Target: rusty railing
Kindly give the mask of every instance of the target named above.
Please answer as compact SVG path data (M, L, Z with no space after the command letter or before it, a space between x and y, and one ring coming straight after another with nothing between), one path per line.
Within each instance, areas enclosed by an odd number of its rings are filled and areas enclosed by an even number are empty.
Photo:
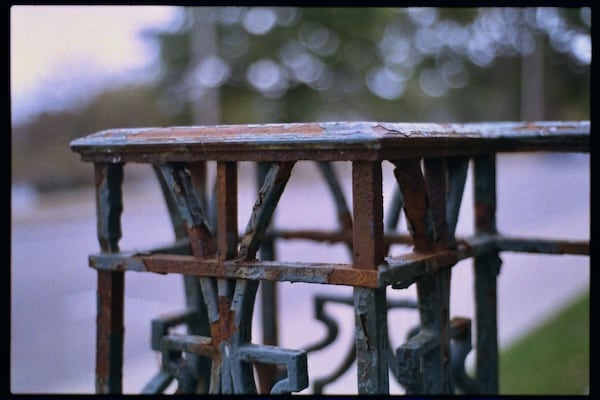
M353 306L355 318L354 348L330 376L312 383L316 394L357 362L357 393L389 393L389 371L408 393L498 393L497 279L502 251L533 253L589 255L589 242L504 236L496 230L496 154L506 152L590 152L590 125L588 121L566 122L444 124L354 122L122 129L106 130L71 142L71 148L95 166L98 236L100 253L89 256L89 265L97 270L98 286L96 373L96 393L122 392L124 279L126 271L180 274L185 278L186 310L152 320L152 348L162 353L162 367L143 389L145 393L162 393L175 379L178 393L290 393L304 390L309 384L307 353L327 346L337 337L337 323L323 310L327 301ZM140 252L120 251L123 169L128 162L153 165L165 196L177 239L171 246ZM335 201L340 230L275 230L268 225L297 161L316 161ZM315 298L316 315L327 327L327 337L321 342L299 350L278 347L274 284L280 281L352 286L353 299L326 295ZM476 374L473 378L465 372L465 358L471 350L471 318L449 316L451 268L467 257L474 260L476 334L474 340ZM345 243L353 258L351 263L276 261L272 244L281 237ZM260 190L244 232L238 232L238 162L258 162ZM397 349L391 349L389 337L395 334L387 325L387 312L398 306L418 311L420 323ZM474 169L474 236L454 237L469 165ZM383 217L382 162L393 163L397 189L386 223ZM352 163L352 200L349 208L330 162L345 161ZM259 282L262 286L264 337L262 343L252 342L251 331L254 304ZM416 285L417 300L403 302L386 300L386 287L401 290ZM215 186L211 200L206 187L206 162L216 162ZM407 219L410 234L400 235L393 231L402 209ZM389 254L392 243L412 244L412 250L401 254ZM169 333L171 326L187 325L186 334Z

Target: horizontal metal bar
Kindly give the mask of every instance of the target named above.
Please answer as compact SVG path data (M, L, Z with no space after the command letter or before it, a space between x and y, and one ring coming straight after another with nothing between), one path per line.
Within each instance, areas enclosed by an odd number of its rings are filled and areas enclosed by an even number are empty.
M590 121L542 121L538 122L509 122L454 124L357 122L200 126L184 127L121 129L106 130L72 141L70 145L72 150L81 154L84 161L119 163L124 162L137 162L159 164L170 162L188 162L206 160L229 161L296 161L301 160L334 161L383 160L416 157L437 157L481 154L499 152L519 152L542 151L567 152L590 152Z
M266 237L270 239L299 240L306 240L329 243L352 243L352 230L293 230L277 229L268 232ZM392 244L412 244L412 239L410 235L406 234L384 233L384 242L389 245Z
M335 263L316 263L269 261L246 261L234 260L222 262L213 258L202 259L192 256L170 254L127 252L105 254L101 253L89 257L90 266L99 270L151 272L164 274L175 273L207 277L315 283L377 288L392 285L400 288L407 287L420 277L441 268L451 267L461 260L490 252L503 251L556 254L589 255L589 242L510 238L499 235L481 235L468 239L461 239L456 249L432 252L410 252L396 257L387 257L384 263L375 270L364 270L353 268L351 264Z
M196 354L208 357L212 357L218 354L218 349L215 348L210 337L199 336L197 335L175 334L170 334L163 337L161 348L165 351L176 351Z
M151 272L164 274L172 273L221 278L317 283L355 286L378 287L378 273L374 270L366 271L355 269L349 264L313 263L270 261L226 261L222 262L216 259L199 259L193 256L156 254L150 255L145 255L137 253L118 253L104 254L100 253L89 257L90 266L99 270Z
M508 251L524 253L560 254L583 255L590 255L590 245L589 241L568 241L541 239L521 238L501 236L495 237L495 245L499 251Z

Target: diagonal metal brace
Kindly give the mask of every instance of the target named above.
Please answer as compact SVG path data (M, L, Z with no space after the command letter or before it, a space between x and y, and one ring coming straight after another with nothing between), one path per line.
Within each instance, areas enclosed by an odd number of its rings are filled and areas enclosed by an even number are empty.
M257 200L253 207L252 213L243 236L240 241L239 258L246 260L253 259L256 255L280 198L290 177L295 162L281 162L272 164L265 178L263 185L259 191Z
M214 250L211 248L213 235L209 226L204 209L196 193L190 174L186 169L183 164L175 163L160 166L160 171L172 196L176 203L190 240L192 252L195 256L205 257Z

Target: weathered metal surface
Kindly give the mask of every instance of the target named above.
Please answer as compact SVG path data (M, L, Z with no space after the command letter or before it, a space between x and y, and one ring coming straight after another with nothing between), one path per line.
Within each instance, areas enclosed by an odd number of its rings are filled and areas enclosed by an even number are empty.
M336 340L339 331L338 324L334 318L326 312L325 305L328 303L344 304L350 306L354 306L354 297L319 294L314 297L314 317L325 324L327 331L326 335L324 339L312 345L305 347L307 353L319 351L332 343ZM317 379L312 381L313 391L316 394L322 394L325 387L336 380L349 370L351 366L356 360L356 347L353 342L347 352L342 358L342 363L332 372L324 378ZM415 300L387 300L387 310L402 308L407 309L417 309L418 306ZM394 370L396 362L389 362L388 365L394 374L398 373ZM388 339L388 349L391 347ZM390 359L390 352L388 352L388 359Z
M477 329L476 346L476 378L483 394L498 394L498 355L497 310L497 279L502 262L496 249L474 257L475 308ZM493 234L497 233L496 224L496 165L495 155L474 158L474 192L475 214L475 234Z
M278 347L266 345L247 344L239 348L239 356L242 361L254 363L278 365L284 365L286 370L286 377L275 383L270 392L270 394L276 395L287 394L305 389L308 385L307 356L305 351L297 350L283 349Z
M163 337L168 334L171 329L179 325L186 324L194 318L196 318L198 310L192 308L188 308L181 311L164 314L159 317L152 320L151 329L151 347L153 351L161 351L161 342Z
M407 393L427 393L425 386L428 382L426 380L429 366L422 361L425 355L439 345L439 336L431 331L420 329L417 334L409 339L396 349L396 357L399 367L398 375L397 379L404 388Z
M106 130L71 142L71 148L82 155L84 161L125 162L139 162L157 164L176 161L183 162L206 160L237 161L291 161L304 160L327 161L344 161L397 159L408 157L442 157L456 155L460 156L513 151L590 151L590 121L552 121L534 123L520 122L455 124L359 122L338 122L322 123L212 126L126 129Z
M205 257L214 252L213 234L210 229L203 206L198 197L193 184L190 174L186 169L184 165L178 164L169 164L160 167L160 170L171 194L177 205L182 220L188 235L193 254L198 257Z
M477 381L467 374L465 367L465 362L466 358L472 349L471 320L467 318L459 317L455 317L450 321L451 329L451 335L452 339L451 346L452 350L451 355L452 370L454 383L459 393L472 395L481 393Z
M419 332L409 340L412 344L400 347L396 352L400 363L407 363L409 371L404 364L398 366L398 379L405 387L407 394L450 394L454 392L450 361L451 357L449 315L451 268L432 268L416 281L421 326ZM446 190L447 184L447 171L446 160L442 158L428 158L423 161L424 174L418 160L407 160L395 161L396 168L394 172L404 199L404 207L414 241L414 250L416 254L441 251L449 248L448 238L452 235L448 230ZM406 280L392 286L398 289L406 286ZM452 266L451 259L446 258L446 267ZM423 369L415 375L414 368ZM418 349L418 356L414 356L414 349Z
M97 393L120 393L122 389L122 379L124 328L124 271L97 271L97 287L96 360L96 378L95 385ZM120 218L123 209L122 198L123 164L95 164L96 205L97 213L97 232L101 251L105 254L119 252L119 240L122 236Z
M172 273L221 278L300 282L369 287L374 288L390 285L396 285L400 288L409 286L422 276L442 268L452 267L459 261L493 251L529 252L547 254L560 254L589 255L589 243L584 241L564 241L516 239L499 235L484 235L473 238L458 240L456 248L448 250L425 253L421 252L417 253L411 252L400 255L386 257L383 263L378 266L376 271L355 269L350 264L336 263L228 260L220 263L215 257L200 260L192 256L168 253L123 252L114 254L103 254L89 255L89 265L97 270L151 272L163 274Z
M415 251L420 252L427 252L433 250L434 236L431 212L428 206L427 191L422 173L419 159L409 159L405 160L396 160L393 162L396 167L394 170L394 175L397 181L404 200L404 209L406 216L409 230L412 237Z
M448 219L446 214L447 200L447 170L445 158L426 158L424 161L424 178L427 191L427 200L426 204L430 209L432 221L434 238L434 249L441 250L448 248Z
M255 258L257 252L269 224L274 211L290 176L294 163L292 162L286 162L282 163L273 163L258 194L258 198L253 208L252 213L244 234L241 240L239 251L241 258L248 260Z
M362 269L376 269L382 262L385 255L383 251L384 247L383 222L382 172L380 163L359 161L352 164L353 227L353 263L355 268Z
M455 232L458 221L461 204L468 171L469 159L468 157L451 157L446 160L447 166L448 181L447 186L447 201L446 208L448 236L449 245L454 248L455 244Z
M206 259L198 259L192 256L165 254L142 255L133 252L113 256L95 255L90 256L90 266L100 270L151 272L162 274L171 273L194 275L201 277L301 282L346 285L368 287L379 287L377 270L365 270L353 268L351 264L342 264L272 261L261 261L255 260L247 261L233 260L221 262L214 258Z
M237 257L238 233L237 202L237 165L234 163L225 163L221 162L217 164L217 200L219 207L217 207L217 250L219 260L233 259Z
M189 316L183 322L187 325L187 333L195 335L209 335L207 312L198 279L192 275L184 275L183 280L186 308L183 312ZM159 166L153 164L153 169L161 188L171 221L176 239L175 243L169 247L155 250L160 253L183 254L191 254L192 251L187 233L185 222L182 218L177 204ZM209 359L192 355L187 356L190 362L195 368L198 374L198 392L207 393L211 366ZM205 163L199 163L199 165L191 166L194 190L198 195L203 208L207 208L208 201L206 182L199 179L206 167ZM170 378L169 383L173 378L168 372L160 370L144 389L144 393L154 390L150 393L160 393L165 390L163 374L167 374ZM167 332L155 330L162 324L161 317L151 322L152 340L152 349L160 351L160 340ZM209 219L210 226L214 227L216 223ZM156 379L156 385L151 384Z
M258 282L244 279L228 279L202 276L200 282L209 328L209 335L166 335L169 325L183 322L188 316L187 311L182 314L164 318L156 329L158 337L162 337L163 371L179 382L177 393L196 393L202 390L202 377L183 353L194 355L201 360L210 359L209 393L244 393L249 394L257 392L253 374L253 362L258 366L266 364L283 364L287 369L287 377L270 386L270 393L282 393L300 390L307 386L306 357L305 352L282 349L277 347L251 344L251 323ZM237 204L237 164L229 162L218 162L217 167L217 178L215 227L216 237L212 234L194 184L185 170L180 165L161 167L162 175L185 226L193 254L187 257L197 260L210 260L219 267L238 257ZM293 165L279 165L275 164L261 191L252 213L246 234L242 238L239 250L240 259L253 259ZM158 375L147 390L163 387L166 379L163 375ZM216 240L216 254L212 251ZM172 253L166 257L177 257ZM128 256L125 261L133 261ZM202 182L196 181L196 186ZM184 272L188 276L194 275Z
M123 164L107 164L97 163L95 167L96 202L97 218L97 234L101 251L106 252L119 252L119 247L118 243L122 236L120 219L123 209L122 198Z
M97 275L98 279L97 304L97 337L96 351L98 355L96 361L96 393L120 393L122 389L122 375L124 332L124 317L123 313L124 303L124 272L98 271Z
M370 289L359 287L354 287L355 339L358 381L358 394L385 394L389 393L388 361L387 354L389 350L387 323L386 288ZM383 261L384 255L382 175L381 164L376 162L355 161L352 165L353 229L353 269L374 271Z
M276 309L263 309L265 334L262 345L251 343L251 326L258 281L266 282L263 301L275 304L274 284L277 280L354 286L355 352L348 353L333 374L314 384L316 393L357 361L358 394L389 392L388 373L392 372L409 394L453 393L456 388L465 393L498 393L496 282L501 263L500 251L590 255L589 242L506 237L496 232L495 154L500 152L559 151L590 152L590 121L531 123L425 124L358 122L216 126L108 130L72 142L71 147L86 161L95 161L96 175L98 232L101 254L89 256L90 265L98 270L98 303L96 389L97 393L121 392L124 271L182 274L185 278L186 309L153 320L152 348L162 350L163 367L144 388L145 393L160 393L175 378L179 393L257 393L253 367L257 367L261 393L288 393L308 386L306 352L276 347ZM130 162L152 163L164 190L177 241L171 245L145 252L119 252L123 164ZM339 227L336 231L269 229L269 224L295 164L298 160L316 161L336 206ZM465 258L474 258L476 318L476 380L464 372L464 361L471 348L470 320L449 318L451 268ZM390 350L387 323L386 287L404 289L416 283L421 324L394 353ZM287 262L275 261L273 241L292 238L345 243L354 258L350 264ZM265 178L244 233L237 233L237 161L264 161ZM470 238L454 238L470 159L475 167L475 235ZM384 230L381 161L391 160L398 185ZM331 165L325 161L352 161L352 214ZM212 193L206 188L206 162L217 161L217 175ZM310 350L321 348L336 338L337 326L323 313L329 331L325 340ZM391 243L413 244L413 252L387 256ZM410 236L395 232L402 209L407 217ZM169 328L183 323L189 327L186 335L168 335Z
M358 394L389 394L388 356L389 348L387 320L386 288L372 289L357 287L354 290L355 330L354 335L355 339L358 382L357 386Z
M234 292L229 294L229 289L224 284L219 285L219 307L218 316L211 325L211 338L204 341L210 349L210 354L213 360L213 375L210 387L210 393L243 393L247 394L256 392L252 369L252 363L282 364L287 367L287 378L276 383L271 390L271 394L277 394L302 390L308 385L306 358L305 352L278 348L274 346L256 345L250 343L251 333L252 310L257 287L257 283L245 280L233 281L235 287ZM207 354L207 348L188 349L188 351L200 354Z
M422 376L418 391L406 391L410 394L453 394L454 386L452 381L450 360L451 356L450 342L449 307L451 269L443 269L432 275L425 275L416 282L421 326L420 332L428 332L436 337L436 344L422 355L421 363L426 366Z
M262 320L262 343L268 345L276 345L279 343L278 332L278 320L277 281L262 281L260 285L260 290L262 310L261 316ZM285 373L281 367L273 364L256 364L260 393L268 393L277 380L279 375ZM275 247L274 238L266 233L261 241L259 252L260 259L265 260L275 260ZM256 173L256 180L258 191L262 187L270 169L271 163L262 162L257 164ZM272 230L271 226L268 230Z
M556 254L555 255L563 254L580 255L590 256L590 241L572 241L543 239L521 238L509 237L497 235L494 241L496 248L500 251L507 251L525 253Z
M174 379L172 375L168 372L163 370L159 370L146 384L142 389L141 394L144 395L153 395L163 393L168 387Z

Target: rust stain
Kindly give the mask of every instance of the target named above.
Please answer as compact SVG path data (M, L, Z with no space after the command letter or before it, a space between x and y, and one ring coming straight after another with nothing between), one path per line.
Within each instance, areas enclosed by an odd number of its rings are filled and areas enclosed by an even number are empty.
M377 287L378 283L377 270L359 268L355 267L356 268L332 268L327 277L327 282L333 284L340 284L352 286L369 287Z
M381 124L378 124L372 128L373 132L382 135L399 135L403 137L433 137L464 136L464 133L460 133L456 131L456 127L452 124L448 123L437 124L427 123L413 123L397 124L391 123L388 127Z
M589 242L584 244L574 243L561 243L559 246L559 253L566 254L577 254L590 255L590 246Z
M210 357L215 357L219 354L218 347L215 347L211 338L202 338L202 340L196 343L190 344L188 347L189 352Z
M187 229L188 235L190 239L190 244L192 248L193 254L198 257L203 258L214 255L215 251L215 244L211 234L207 227L203 225L199 226L197 225L191 227Z
M527 122L525 125L513 128L513 130L517 131L526 130L541 130L539 129L548 130L564 130L575 129L578 127L574 125L555 124L547 125L542 125L532 122Z
M288 134L317 135L324 132L324 128L315 123L300 123L296 124L279 124L257 125L232 125L212 126L150 129L129 134L128 137L134 137L137 139L156 139L173 140L205 136L208 137L221 137L246 135L251 136Z
M491 211L489 205L482 203L478 202L475 206L475 224L478 229L487 230L492 229L493 220Z
M359 314L360 326L360 328L362 331L366 340L366 344L367 350L372 351L372 341L368 333L369 333L367 327L367 318L365 314Z
M211 324L210 328L213 346L218 349L220 343L232 337L237 330L235 324L235 313L230 309L231 305L229 299L223 296L218 297L219 314L220 318Z

